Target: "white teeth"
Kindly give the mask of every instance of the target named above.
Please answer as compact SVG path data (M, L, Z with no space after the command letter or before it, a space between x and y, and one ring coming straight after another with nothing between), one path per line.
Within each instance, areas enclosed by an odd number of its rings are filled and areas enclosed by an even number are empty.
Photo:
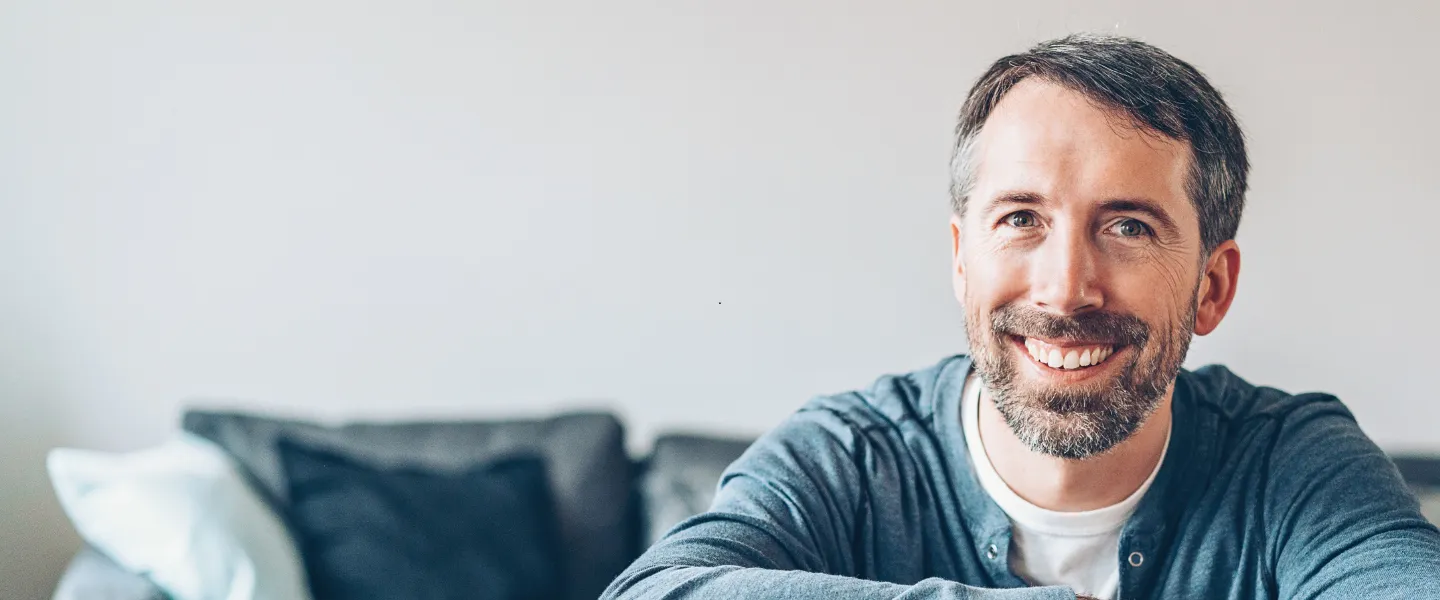
M1114 353L1114 347L1091 347L1079 349L1064 349L1053 347L1040 341L1026 338L1024 342L1027 352L1036 361L1056 369L1076 369L1098 365L1107 359Z

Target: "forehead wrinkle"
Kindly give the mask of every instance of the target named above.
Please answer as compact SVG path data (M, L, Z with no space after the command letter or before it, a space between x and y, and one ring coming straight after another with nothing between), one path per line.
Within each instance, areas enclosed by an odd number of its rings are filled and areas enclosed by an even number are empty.
M1133 125L1078 93L1046 81L1022 82L998 104L977 137L976 155L977 192L993 199L995 192L986 193L985 188L1026 191L1046 197L1057 204L1068 204L1071 199L1084 199L1087 204L1115 198L1151 198L1177 220L1197 219L1187 193L1193 154L1188 144ZM1176 200L1190 206L1190 211L1173 206Z

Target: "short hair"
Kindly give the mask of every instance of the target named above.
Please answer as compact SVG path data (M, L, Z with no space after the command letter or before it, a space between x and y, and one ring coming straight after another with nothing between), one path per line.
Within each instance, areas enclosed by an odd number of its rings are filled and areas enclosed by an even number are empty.
M976 178L974 150L979 133L996 105L1018 82L1033 77L1071 89L1130 120L1135 126L1189 144L1193 158L1186 190L1198 216L1204 256L1236 235L1243 207L1249 167L1243 132L1223 97L1195 67L1152 45L1126 37L1090 34L1076 34L1041 43L1024 52L1000 58L976 81L960 111L951 163L951 190L953 210L962 217Z

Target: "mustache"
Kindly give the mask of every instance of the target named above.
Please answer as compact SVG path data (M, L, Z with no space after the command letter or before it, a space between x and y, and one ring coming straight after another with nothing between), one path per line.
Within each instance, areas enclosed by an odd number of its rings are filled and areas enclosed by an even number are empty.
M1150 328L1145 322L1133 315L1102 311L1085 312L1071 316L1059 316L1028 307L1009 304L997 308L991 315L991 329L996 335L1005 334L1023 337L1035 337L1055 339L1069 339L1123 345L1144 346L1150 336Z

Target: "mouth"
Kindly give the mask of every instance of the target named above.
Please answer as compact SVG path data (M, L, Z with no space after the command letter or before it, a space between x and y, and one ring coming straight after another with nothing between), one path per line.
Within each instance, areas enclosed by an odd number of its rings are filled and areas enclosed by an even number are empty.
M1049 373L1065 372L1077 375L1098 371L1118 352L1123 351L1127 346L1108 343L1073 340L1044 340L1037 338L1011 336L1018 350L1027 356L1031 365Z

